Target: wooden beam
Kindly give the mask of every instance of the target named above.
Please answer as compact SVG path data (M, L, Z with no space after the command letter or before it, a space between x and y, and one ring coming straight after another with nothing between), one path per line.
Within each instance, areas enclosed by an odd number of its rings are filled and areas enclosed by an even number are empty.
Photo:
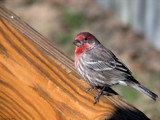
M117 94L113 92L111 96L102 96L97 104L93 105L94 100L93 96L98 93L95 89L87 93L85 91L89 86L82 81L74 68L74 64L72 60L66 56L61 52L43 36L33 29L14 14L3 6L0 6L0 119L14 119L18 120L27 119L27 120L34 119L40 120L71 119L78 119L89 120L100 119L98 120L106 119L119 120L123 119L130 120L137 120L148 119L144 114L137 109L131 105L124 99Z

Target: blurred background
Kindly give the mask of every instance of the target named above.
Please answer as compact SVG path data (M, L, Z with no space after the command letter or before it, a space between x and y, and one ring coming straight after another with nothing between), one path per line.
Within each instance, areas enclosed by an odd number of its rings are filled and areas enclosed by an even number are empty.
M131 70L136 79L140 82L145 86L153 91L160 96L160 8L160 4L159 0L86 0L82 1L70 0L0 0L0 4L2 4L17 15L36 30L50 40L57 48L63 52L68 56L74 60L74 49L75 47L72 43L76 34L83 31L87 31L93 33L97 37L99 41L114 52ZM160 102L159 98L156 102L152 100L145 95L131 88L118 85L113 87L113 89L126 99L133 105L142 111L150 118L154 120L160 120Z

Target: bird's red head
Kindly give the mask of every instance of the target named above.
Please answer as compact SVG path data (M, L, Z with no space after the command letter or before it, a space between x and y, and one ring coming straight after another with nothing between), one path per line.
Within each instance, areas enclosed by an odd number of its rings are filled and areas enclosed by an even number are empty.
M98 44L99 44L99 41L96 39L97 38L90 33L88 32L82 32L80 33L76 36L74 42L72 43L76 45L75 56L75 62L77 60L79 55L84 52L84 51L89 50L93 48Z
M93 46L96 42L97 44L97 39L94 37L96 36L94 36L88 32L81 32L83 33L79 33L75 38L74 42L73 43L78 47L83 47L84 49L88 49L86 48Z

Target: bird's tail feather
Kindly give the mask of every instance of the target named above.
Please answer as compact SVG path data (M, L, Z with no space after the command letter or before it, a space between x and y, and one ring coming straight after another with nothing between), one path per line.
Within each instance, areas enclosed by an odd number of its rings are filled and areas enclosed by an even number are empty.
M145 94L151 98L156 101L156 99L159 97L157 95L142 85L138 83L134 83L134 84L129 85L141 92Z

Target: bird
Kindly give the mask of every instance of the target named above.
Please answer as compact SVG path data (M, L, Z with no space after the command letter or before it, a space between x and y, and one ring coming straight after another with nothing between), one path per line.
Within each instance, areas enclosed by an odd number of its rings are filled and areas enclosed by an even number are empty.
M129 86L145 94L151 98L156 101L158 97L158 96L147 88L142 85L133 77L132 73L126 65L118 58L117 58L113 52L104 46L99 42L95 36L88 32L82 32L76 35L74 42L72 43L76 46L75 51L75 67L78 71L81 76L82 76L83 80L89 84L91 86L86 90L88 91L91 89L96 89L101 88L101 90L95 97L94 105L95 104L96 104L100 97L103 93L106 88L111 87L115 85L122 85Z

